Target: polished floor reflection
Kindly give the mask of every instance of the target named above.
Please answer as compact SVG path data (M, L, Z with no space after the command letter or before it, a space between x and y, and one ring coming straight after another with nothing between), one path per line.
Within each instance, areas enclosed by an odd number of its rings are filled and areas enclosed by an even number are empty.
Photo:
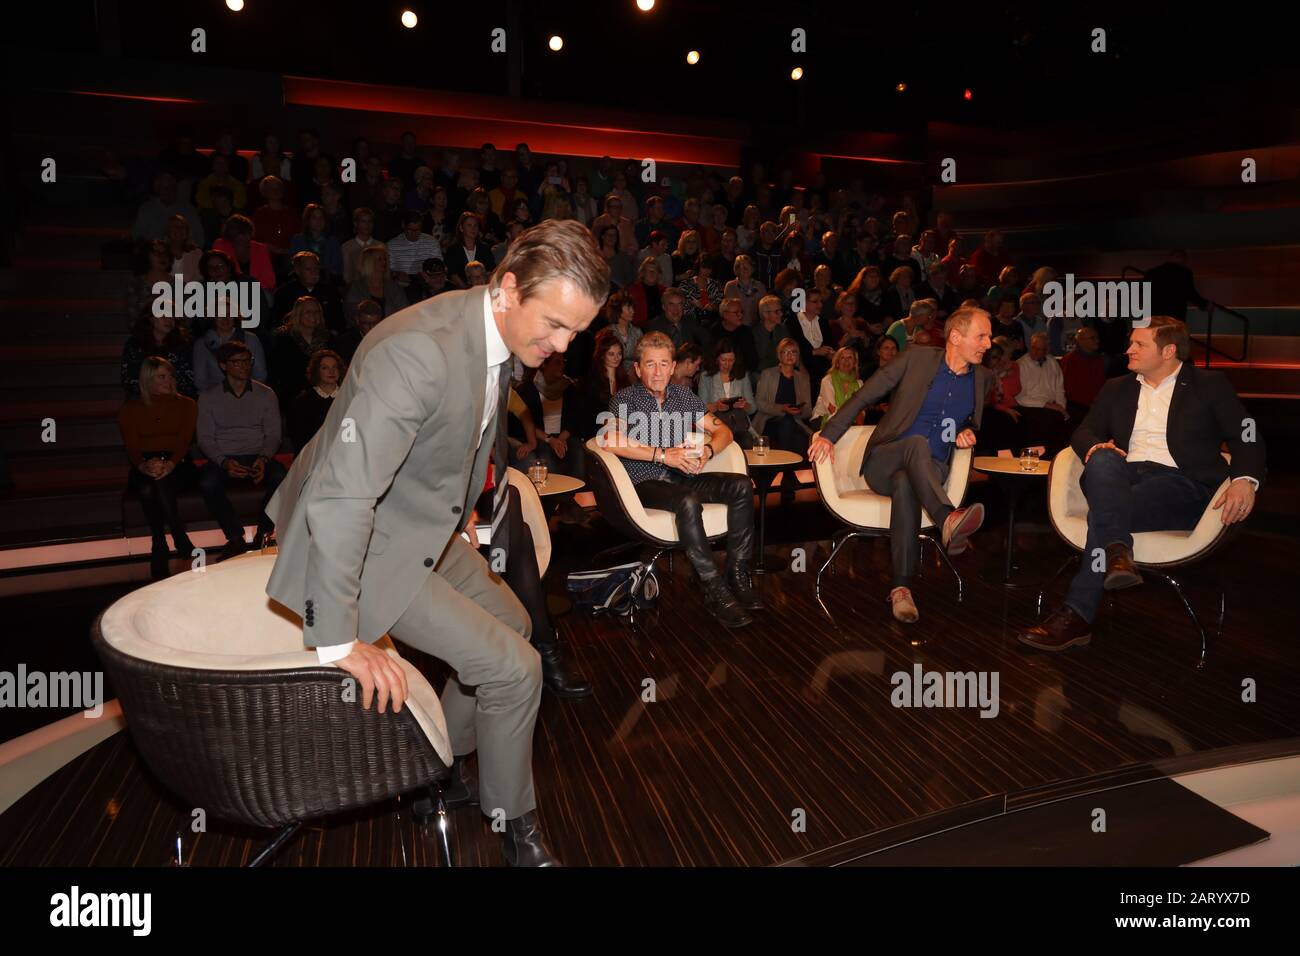
M1157 582L1120 594L1104 612L1090 647L1055 656L1032 651L1015 642L1016 629L1034 620L1034 590L1000 587L1006 520L996 489L984 483L973 492L989 504L991 526L976 539L977 550L956 561L966 580L965 602L957 603L954 580L931 554L915 590L922 619L909 628L892 621L885 600L889 546L884 540L851 542L824 583L825 611L815 599L813 581L835 527L808 491L785 513L772 497L768 560L783 569L760 581L768 608L749 629L725 633L705 615L684 561L661 561L662 603L635 623L569 614L560 621L572 659L595 684L595 697L574 703L544 697L533 759L543 819L555 851L571 865L766 865L800 856L930 813L978 799L1174 755L1300 735L1300 658L1295 645L1297 544L1294 501L1285 484L1266 490L1248 529L1208 563L1185 574L1196 606L1210 621L1218 590L1203 586L1220 575L1230 594L1226 631L1198 670L1199 640L1173 593ZM247 860L265 835L209 821L206 835L189 833L190 809L158 789L136 759L127 737L119 734L63 769L0 817L0 864L166 866L182 831L182 856L192 865L235 865ZM276 860L275 865L438 865L436 842L388 805L313 825ZM891 676L921 671L997 673L997 716L982 718L978 707L895 707ZM1017 513L1017 575L1029 583L1051 573L1066 554L1032 504ZM497 838L473 808L454 813L456 852L462 865L500 865ZM556 532L555 580L613 539L563 526ZM1254 700L1243 700L1243 682L1254 682Z

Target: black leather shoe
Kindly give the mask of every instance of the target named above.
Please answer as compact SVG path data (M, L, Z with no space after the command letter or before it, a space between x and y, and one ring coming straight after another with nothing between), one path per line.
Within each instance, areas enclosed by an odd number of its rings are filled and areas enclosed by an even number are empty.
M1080 615L1067 605L1063 605L1040 623L1025 630L1018 637L1020 642L1040 650L1056 652L1065 650L1072 646L1086 646L1091 640L1091 627Z
M160 549L156 548L152 551L150 563L150 575L152 580L161 580L169 576L170 570L169 554L165 546Z
M195 547L192 541L187 536L179 539L173 539L175 547L173 553L176 556L185 558L188 561L192 559Z
M562 865L547 847L537 819L536 810L506 822L506 831L503 836L503 852L507 865L514 867L553 867Z
M1108 591L1124 589L1142 584L1143 580L1135 565L1131 549L1120 543L1114 543L1106 547L1107 564L1103 588Z
M444 807L449 811L479 804L478 786L476 777L467 767L464 758L458 758L453 761L450 778L442 784L442 790ZM419 824L429 824L436 816L436 801L432 787L422 787L412 803L412 816Z
M730 628L744 627L752 623L752 617L741 607L721 576L701 582L705 595L706 608L723 625Z
M558 643L551 642L536 645L542 662L544 688L557 697L568 699L577 699L589 697L593 691L591 684L578 674L570 673L567 669Z
M751 574L747 562L738 562L737 566L728 570L726 577L726 582L739 607L745 610L762 610L765 606L761 599L753 589Z

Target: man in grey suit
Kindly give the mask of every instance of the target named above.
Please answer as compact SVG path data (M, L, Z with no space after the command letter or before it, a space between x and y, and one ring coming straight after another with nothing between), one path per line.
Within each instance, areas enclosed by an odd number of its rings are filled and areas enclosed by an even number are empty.
M511 865L554 865L537 822L531 765L532 737L542 686L539 654L527 643L532 624L520 602L462 533L484 486L489 457L496 448L497 487L505 490L504 417L513 356L535 368L589 325L607 294L609 273L587 230L574 221L549 221L528 230L512 245L487 287L453 292L415 304L387 318L363 339L323 426L298 456L266 511L276 523L279 552L266 593L303 618L305 644L358 679L366 708L376 691L381 713L389 700L399 710L408 692L401 669L372 643L387 633L448 663L456 671L441 695L455 760L448 802L452 806L476 803L495 821L505 817L504 851ZM464 770L463 757L478 749L480 793ZM494 499L494 518L501 514L502 494Z
M919 617L909 586L919 564L921 508L925 509L941 529L942 545L950 555L961 554L984 519L982 504L954 509L944 489L953 447L968 448L974 446L992 376L980 363L991 342L991 323L988 313L974 306L956 310L944 324L944 348L914 346L874 374L830 420L810 444L808 457L815 462L833 459L834 444L853 423L858 413L891 394L888 410L869 438L860 473L874 492L891 498L890 527L893 572L890 597L894 618L913 624Z

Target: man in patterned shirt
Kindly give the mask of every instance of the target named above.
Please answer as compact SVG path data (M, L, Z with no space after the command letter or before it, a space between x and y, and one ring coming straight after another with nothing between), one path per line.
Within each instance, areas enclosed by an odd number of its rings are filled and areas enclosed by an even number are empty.
M675 367L673 342L662 332L649 332L637 344L634 365L638 383L623 389L611 397L609 414L601 416L600 444L622 459L640 500L648 508L669 511L675 518L678 537L701 582L709 612L726 627L741 627L753 622L747 611L763 608L751 585L750 565L753 548L753 488L748 475L716 472L701 474L704 465L734 440L730 429L712 413L692 390L670 383ZM718 573L704 527L702 507L710 502L727 505L727 562L725 576ZM701 431L707 438L697 457L688 453L687 434Z

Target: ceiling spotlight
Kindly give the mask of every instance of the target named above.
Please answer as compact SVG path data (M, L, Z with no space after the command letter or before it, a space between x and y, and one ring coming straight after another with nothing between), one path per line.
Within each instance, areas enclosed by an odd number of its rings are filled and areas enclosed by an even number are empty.
M904 82L898 82L895 87L896 92L900 93L900 94L905 92L907 88L907 84Z
M245 8L244 0L226 0L226 6L233 12L240 12Z
M700 60L700 56L699 52L695 50L688 51L686 58L688 64L693 65L697 64Z
M655 7L655 0L637 0L637 7L643 12L649 12Z
M802 67L794 67L791 72L791 79L797 81L803 78L804 72Z
M968 102L973 99L973 95L971 90L968 88L964 90L963 98Z
M403 26L409 29L415 28L418 22L418 16L412 11L406 8L401 15L401 22Z
M561 50L564 42L562 37L558 35L552 35L549 40L548 44L550 49L557 52Z

